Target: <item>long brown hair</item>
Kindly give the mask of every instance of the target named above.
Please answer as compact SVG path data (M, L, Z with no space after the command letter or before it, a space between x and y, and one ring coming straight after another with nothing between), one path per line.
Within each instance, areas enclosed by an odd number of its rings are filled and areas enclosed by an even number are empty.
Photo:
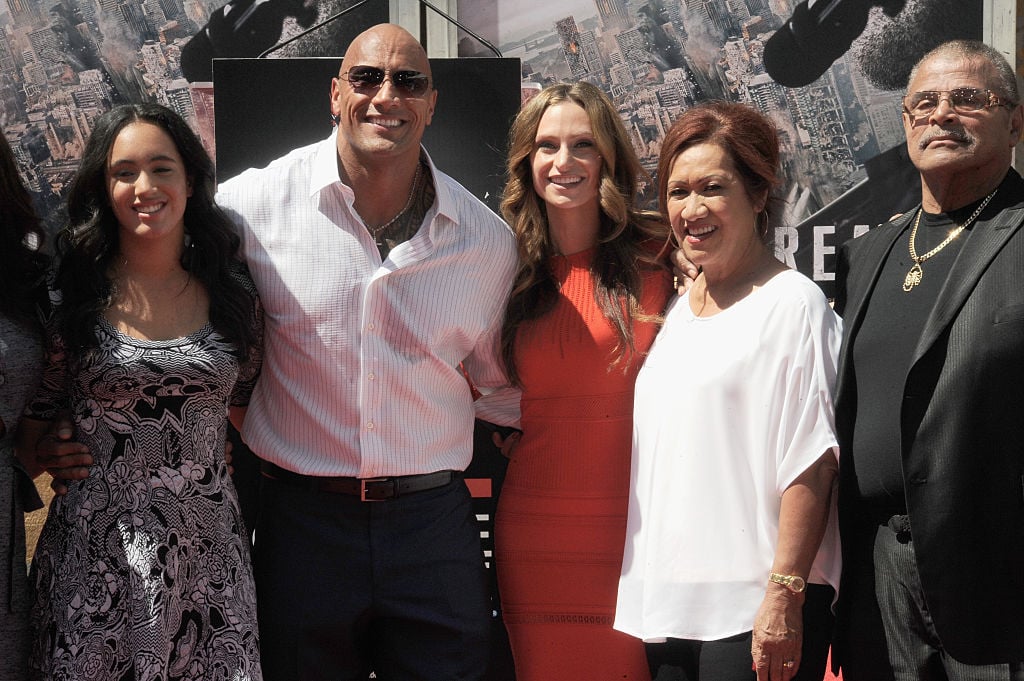
M67 346L75 356L95 347L98 341L95 331L96 320L111 303L114 293L114 283L108 272L119 250L119 226L111 206L107 185L107 163L110 150L121 131L130 124L140 122L156 126L168 134L182 158L193 189L186 206L184 220L193 244L182 261L183 266L205 286L210 299L209 314L211 324L220 334L237 345L241 357L256 340L252 322L253 298L234 274L241 266L238 260L239 239L231 219L214 201L214 166L198 137L177 113L158 104L138 103L118 106L97 118L66 200L69 222L58 236L57 244L60 260L56 279L63 295L61 330Z
M556 253L548 230L546 206L534 189L531 170L532 155L541 118L549 107L566 102L577 104L586 111L602 162L599 198L601 213L597 251L592 268L597 306L618 334L617 356L612 365L631 361L634 350L633 321L651 319L640 308L642 270L664 266L648 246L651 241L662 243L667 237L667 227L659 215L636 207L639 181L651 179L640 164L613 104L601 90L586 82L554 84L544 89L524 106L511 126L505 185L500 211L518 238L519 268L507 307L501 338L501 351L507 373L514 383L519 380L514 357L514 346L517 329L524 322L541 317L552 309L558 298L557 286L546 261Z

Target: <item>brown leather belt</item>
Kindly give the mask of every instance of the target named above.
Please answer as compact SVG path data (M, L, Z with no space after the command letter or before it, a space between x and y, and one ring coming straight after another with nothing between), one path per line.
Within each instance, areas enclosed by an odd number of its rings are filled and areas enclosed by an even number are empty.
M424 474L370 478L315 476L301 474L290 471L272 463L264 461L261 465L261 473L265 477L289 484L302 487L311 491L356 496L362 501L383 501L444 486L461 477L460 471L446 470Z

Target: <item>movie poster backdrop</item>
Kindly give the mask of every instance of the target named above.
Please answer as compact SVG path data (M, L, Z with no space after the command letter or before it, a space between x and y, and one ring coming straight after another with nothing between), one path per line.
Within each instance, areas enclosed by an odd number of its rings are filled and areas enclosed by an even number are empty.
M784 147L787 214L777 224L778 255L831 290L834 251L840 243L916 203L917 179L904 150L899 104L909 67L926 49L952 37L982 37L983 0L637 0L459 0L458 19L521 64L527 88L561 80L590 80L612 95L646 167L653 170L663 132L685 108L703 99L722 98L752 103L778 122ZM0 120L51 231L60 226L62 199L96 115L120 102L150 100L171 106L190 121L214 150L210 62L214 57L255 57L345 8L354 11L273 52L268 57L337 57L360 29L388 18L389 0L150 0L5 0L0 6ZM459 31L459 56L494 56L482 43Z
M982 37L983 7L981 0L668 0L520 0L515 2L459 1L459 17L471 30L497 45L504 55L522 59L524 82L540 86L558 81L588 80L612 96L646 168L654 174L661 140L668 127L687 107L706 99L724 99L752 104L777 123L783 148L785 212L776 224L776 253L782 260L813 278L830 295L834 276L834 253L842 242L919 203L919 179L906 154L900 104L911 65L929 49L949 39ZM460 34L459 53L464 56L485 54L485 48L467 34Z
M775 227L778 256L810 276L831 294L835 251L843 241L913 206L919 199L918 179L904 151L900 101L910 65L928 48L954 37L982 37L983 0L538 0L459 0L458 16L471 30L498 46L505 59L473 60L495 54L466 32L459 32L458 54L485 84L493 63L505 79L510 58L517 60L509 82L520 81L513 98L559 80L590 80L613 98L645 167L653 174L662 136L678 115L696 102L717 98L751 103L777 122L783 144L786 212ZM5 0L0 6L0 121L51 233L61 226L63 197L96 116L120 102L157 101L179 112L193 125L220 164L220 179L275 157L285 148L324 137L329 129L328 80L349 41L364 28L388 19L388 1L324 0ZM447 76L437 79L441 97L426 143L439 167L463 182L493 208L497 206L506 129L515 103L487 86L458 91ZM333 57L311 68L323 82L285 96L279 68L269 88L256 77L230 74L237 64L217 73L214 58L254 58L271 49L265 59ZM478 427L474 478L484 524L489 526L502 471L486 433ZM498 617L496 655L490 680L514 678ZM250 123L269 115L284 132L276 139L250 131ZM354 11L277 50L274 46L348 7ZM222 84L230 100L246 104L222 115L212 82ZM445 120L450 132L487 130L471 143L432 130Z

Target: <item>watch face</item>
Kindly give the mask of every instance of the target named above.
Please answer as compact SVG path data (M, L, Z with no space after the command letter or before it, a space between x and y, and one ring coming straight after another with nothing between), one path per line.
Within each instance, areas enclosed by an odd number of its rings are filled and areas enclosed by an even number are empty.
M806 588L806 583L805 579L797 575L785 575L772 572L769 576L769 581L785 586L794 593L802 593Z

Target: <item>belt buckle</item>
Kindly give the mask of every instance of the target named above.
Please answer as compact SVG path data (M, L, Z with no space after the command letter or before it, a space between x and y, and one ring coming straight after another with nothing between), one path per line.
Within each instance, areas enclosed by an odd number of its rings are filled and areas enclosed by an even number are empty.
M360 492L359 497L361 502L375 502L384 501L388 498L367 498L367 484L370 483L384 482L389 479L386 477L377 477L373 478L360 478Z

